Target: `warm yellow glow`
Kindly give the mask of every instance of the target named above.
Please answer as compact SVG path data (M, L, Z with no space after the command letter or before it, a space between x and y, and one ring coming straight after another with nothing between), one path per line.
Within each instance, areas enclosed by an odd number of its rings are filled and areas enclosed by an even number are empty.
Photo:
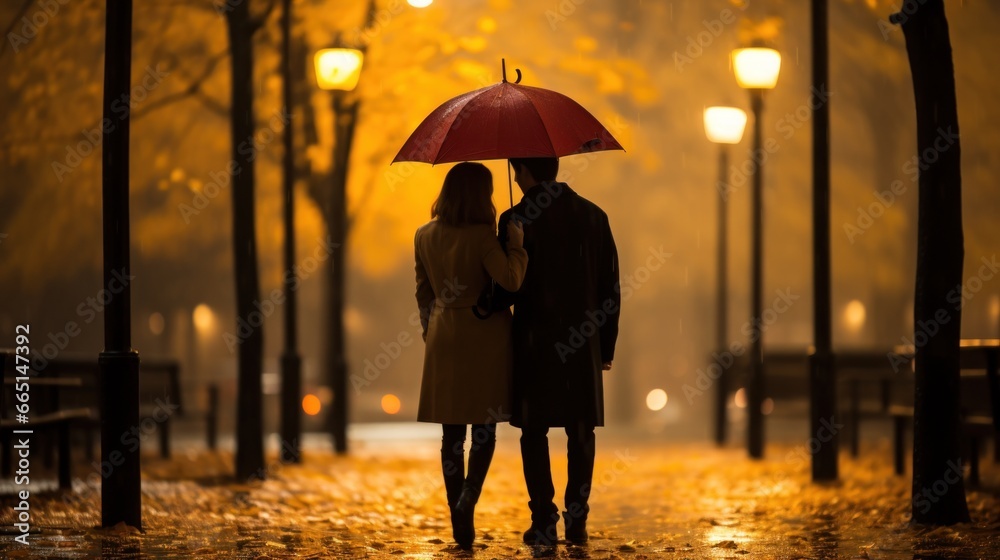
M477 20L477 29L482 32L487 33L492 33L496 31L497 27L497 23L495 19L489 16L485 16Z
M1000 296L996 295L992 295L990 299L989 308L989 313L994 322L1000 322Z
M316 395L320 401L321 405L327 405L331 403L333 399L333 391L329 387L325 386L320 386L316 391Z
M158 312L153 312L149 317L149 328L152 333L157 336L163 333L165 325L165 321L163 315Z
M668 394L662 389L657 388L648 393L646 399L646 405L649 410L656 411L662 410L666 405L668 401Z
M393 415L399 412L401 408L401 403L399 398L392 394L385 394L381 400L381 406L384 412L388 414Z
M739 87L750 89L771 89L775 87L780 69L781 56L776 50L768 48L746 48L733 50L733 65Z
M712 143L737 144L741 141L747 121L747 116L744 110L733 107L714 106L706 108L704 112L704 124L707 137Z
M774 410L774 402L772 398L767 398L761 403L761 408L762 414L767 415L771 414Z
M746 392L744 388L739 388L736 392L734 396L734 403L737 408L746 408L747 402Z
M200 332L206 332L211 330L214 328L216 320L215 315L211 308L205 304L198 304L193 311L193 319L196 329Z
M858 300L852 300L846 305L843 315L846 326L851 332L856 333L860 331L864 324L866 317L866 310L864 304Z
M318 51L315 57L315 69L318 83L322 89L331 90L344 90L349 91L355 88L360 78L363 62L363 53L356 49L332 48Z
M407 0L408 4L413 7L418 8L424 8L430 6L434 0Z
M306 394L302 401L302 406L303 410L307 415L314 416L318 414L322 407L320 400L315 394Z

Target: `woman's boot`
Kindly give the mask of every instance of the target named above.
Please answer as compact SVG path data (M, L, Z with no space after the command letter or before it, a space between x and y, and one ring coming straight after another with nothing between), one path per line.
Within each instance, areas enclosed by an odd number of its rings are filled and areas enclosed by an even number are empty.
M460 426L461 432L457 426L452 428L446 427L441 450L442 471L453 531L453 538L458 542L456 507L461 494L465 478L465 458L464 454L465 426Z
M455 508L456 513L454 521L455 535L456 542L464 549L471 549L475 537L474 516L477 503L494 454L496 441L495 436L495 425L475 425L472 431L473 440L470 449L468 471L458 502Z

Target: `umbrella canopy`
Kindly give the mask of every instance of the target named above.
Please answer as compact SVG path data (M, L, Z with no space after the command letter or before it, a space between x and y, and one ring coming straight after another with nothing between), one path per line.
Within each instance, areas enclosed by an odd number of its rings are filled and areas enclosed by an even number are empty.
M606 128L584 108L569 97L553 91L509 82L504 78L503 82L455 97L435 109L414 131L392 162L414 161L434 164L478 160L503 159L518 157L557 157L602 150L623 149Z

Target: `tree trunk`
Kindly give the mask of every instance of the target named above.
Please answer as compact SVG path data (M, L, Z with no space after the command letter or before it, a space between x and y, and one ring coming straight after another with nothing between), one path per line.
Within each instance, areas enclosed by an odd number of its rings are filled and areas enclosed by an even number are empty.
M891 21L902 25L910 64L916 103L918 151L921 169L919 175L917 268L914 309L914 344L916 348L914 436L912 496L912 520L920 524L945 525L969 521L960 461L959 368L960 308L949 302L947 294L962 282L964 253L961 208L960 144L951 46L943 0L907 0Z
M232 60L232 159L234 163L232 180L234 265L236 294L237 322L238 383L235 475L238 480L263 479L266 470L264 466L261 386L263 338L262 331L263 313L255 308L255 303L259 303L259 284L255 228L253 151L246 149L251 144L254 131L252 40L254 28L249 15L249 0L228 7L227 20Z

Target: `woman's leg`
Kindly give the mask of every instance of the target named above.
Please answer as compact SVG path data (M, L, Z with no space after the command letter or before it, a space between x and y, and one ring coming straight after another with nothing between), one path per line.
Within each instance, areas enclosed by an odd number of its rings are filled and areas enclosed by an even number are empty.
M441 454L442 469L448 504L450 508L454 508L460 496L465 478L465 464L464 445L466 437L467 425L443 424L443 432Z
M474 424L472 428L472 441L470 447L468 474L466 478L467 485L473 487L477 499L487 474L494 454L496 443L496 424Z
M455 516L454 520L456 541L464 548L470 549L475 537L474 518L474 511L493 457L496 441L496 424L477 424L472 426L472 441L470 448L468 471L458 503L455 508Z

